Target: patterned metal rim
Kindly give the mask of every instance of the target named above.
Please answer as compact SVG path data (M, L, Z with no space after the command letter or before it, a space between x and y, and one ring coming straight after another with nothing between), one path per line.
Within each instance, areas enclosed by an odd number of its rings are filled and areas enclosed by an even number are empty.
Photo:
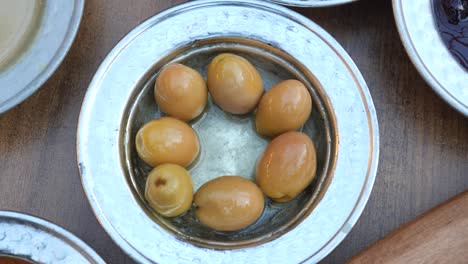
M105 262L99 257L95 251L74 235L62 228L58 226L40 218L20 213L9 211L0 211L0 255L4 255L17 256L34 262L51 264L76 263L105 264Z
M94 76L83 103L77 133L77 158L83 185L89 201L100 223L117 244L128 254L140 263L165 263L169 262L190 263L224 263L235 260L244 263L268 263L281 260L300 263L317 262L324 257L340 243L349 232L361 214L370 195L376 175L379 149L379 136L377 118L370 94L364 80L356 66L340 45L326 32L310 20L286 8L260 1L204 1L190 2L167 10L147 20L130 32L108 55ZM188 45L193 39L226 34L242 36L267 42L298 59L314 73L328 94L336 115L340 140L335 174L326 193L313 212L294 229L273 241L260 245L234 250L217 250L202 248L176 238L148 217L135 198L125 178L125 172L122 165L120 140L122 124L128 99L151 66L180 45ZM285 30L284 34L272 34L266 27L272 30ZM184 29L186 34L176 34L177 29ZM258 23L256 28L246 26Z
M266 0L268 1L283 5L289 6L304 7L326 7L340 5L357 1L359 0Z

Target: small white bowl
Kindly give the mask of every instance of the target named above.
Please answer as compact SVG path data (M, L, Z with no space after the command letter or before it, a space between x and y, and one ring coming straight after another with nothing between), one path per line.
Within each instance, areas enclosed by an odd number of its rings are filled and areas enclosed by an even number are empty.
M402 0L393 0L393 5L394 15L401 39L409 57L421 75L439 96L454 108L467 117L468 117L468 71L463 68L454 58L445 45L439 34L432 5L433 5L433 0L414 0L410 1Z
M84 7L84 0L74 0L70 1L54 0L42 1L40 24L31 43L26 50L19 54L11 64L0 70L0 114L10 109L23 101L35 92L52 74L58 67L65 57L71 46L78 30Z

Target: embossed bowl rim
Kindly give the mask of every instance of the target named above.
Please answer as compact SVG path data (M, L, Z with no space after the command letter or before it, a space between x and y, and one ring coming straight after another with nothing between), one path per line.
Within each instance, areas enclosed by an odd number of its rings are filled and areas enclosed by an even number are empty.
M106 58L94 76L83 103L77 131L77 159L84 189L95 214L103 227L117 244L128 254L140 263L228 263L232 261L244 263L257 263L285 261L291 263L318 262L339 244L349 232L361 214L372 190L377 168L379 148L379 137L377 117L370 94L363 78L356 66L340 45L326 32L310 20L284 7L262 1L216 1L200 0L174 7L152 17L138 26L119 42ZM274 240L263 244L240 249L218 250L199 247L177 238L149 218L135 197L126 177L119 143L123 133L122 122L129 99L152 65L178 47L188 45L195 39L201 39L218 36L232 36L248 38L268 43L292 56L313 73L327 94L334 115L339 137L335 171L326 193L311 213L293 229Z
M67 252L77 257L88 260L90 264L103 264L105 263L97 253L85 243L68 231L57 225L37 217L21 213L10 211L0 211L0 223L3 227L0 231L0 241L9 239L4 237L8 232L13 232L19 236L23 236L27 234L36 242L44 243L42 251L33 244L28 245L19 240L11 240L4 243L0 243L0 255L17 256L33 262L38 262L49 261L57 256L61 250L67 248L72 250ZM65 255L65 259L50 263L68 263ZM53 242L53 243L47 244L47 241Z
M268 1L279 4L288 6L307 7L326 7L340 5L357 1L359 0L266 0Z

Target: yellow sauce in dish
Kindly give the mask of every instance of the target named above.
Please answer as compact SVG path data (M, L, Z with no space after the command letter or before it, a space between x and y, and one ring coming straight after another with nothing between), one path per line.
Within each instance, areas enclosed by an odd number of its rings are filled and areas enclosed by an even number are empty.
M0 0L0 69L11 63L21 55L33 38L39 26L41 5L42 0Z

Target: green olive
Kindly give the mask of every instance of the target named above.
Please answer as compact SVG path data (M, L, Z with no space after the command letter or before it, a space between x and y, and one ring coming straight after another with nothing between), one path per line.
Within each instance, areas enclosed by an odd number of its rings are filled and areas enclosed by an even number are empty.
M263 92L263 83L260 75L253 65L246 59L237 55L225 53L215 57L210 64L208 69L207 80L208 88L216 104L221 107L224 111L236 114L246 114L254 109L260 99Z
M308 90L302 83L296 80L287 80L279 83L274 86L264 94L260 101L256 114L256 128L258 133L265 136L269 136L273 137L288 131L296 130L305 124L310 115L312 107L312 101Z
M189 210L192 204L193 196L193 186L191 177L188 171L184 168L175 164L162 164L152 170L149 174L146 182L145 195L146 200L147 200L152 208L162 215L168 217L172 217L177 216Z
M202 224L216 230L223 231L235 231L247 227L256 221L262 214L264 207L264 198L260 189L252 182L239 176L224 176L212 180L206 183L196 192L194 200L196 208L196 215Z
M170 117L164 117L159 119L153 120L141 127L136 136L136 149L140 158L152 167L165 163L171 163L180 165L186 167L190 165L195 159L199 152L199 141L192 127L180 120Z
M299 132L292 131L283 134L273 139L264 152L257 163L256 172L256 177L257 183L265 194L269 197L278 202L286 202L296 197L301 192L311 183L315 176L317 164L316 157L316 153L314 145L310 138L306 134Z
M196 70L178 63L174 63L164 67L157 77L154 89L154 93L155 99L161 110L171 116L175 117L184 121L188 121L193 119L200 115L206 106L208 93L205 81L201 75Z

